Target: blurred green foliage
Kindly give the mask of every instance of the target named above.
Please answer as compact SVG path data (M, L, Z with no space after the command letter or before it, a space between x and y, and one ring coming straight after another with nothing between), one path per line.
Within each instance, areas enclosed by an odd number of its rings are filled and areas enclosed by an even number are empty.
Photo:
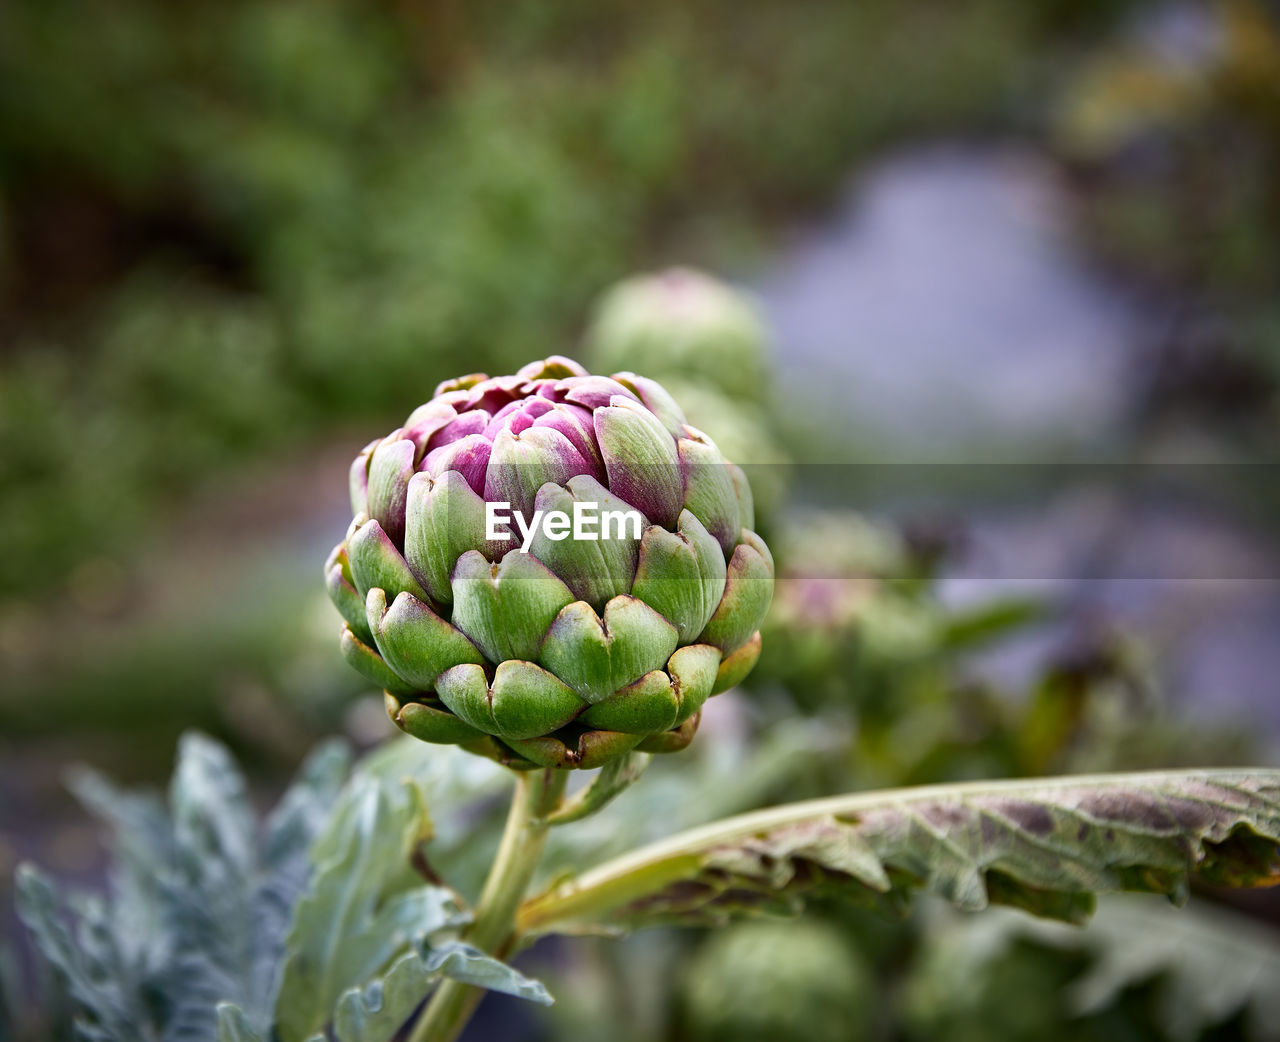
M742 271L777 218L813 204L870 148L917 133L990 126L1018 118L1019 91L1063 33L1112 18L1124 5L1036 5L990 0L963 5L860 3L679 4L317 0L252 0L174 5L152 0L17 0L0 13L0 494L0 592L42 591L86 559L127 553L160 507L216 469L312 436L350 417L399 416L423 398L443 373L508 367L567 345L593 292L627 272L672 255Z
M1217 3L1153 6L1145 22L1111 36L1078 61L1060 86L1047 127L1049 141L1078 184L1080 232L1089 246L1139 287L1164 324L1151 335L1148 412L1156 418L1207 418L1267 453L1273 438L1276 388L1280 385L1280 130L1280 22L1275 5L1259 0L1221 0Z
M1086 231L1133 270L1222 307L1262 355L1275 347L1276 107L1266 22L1235 22L1237 48L1154 123L1139 105L1138 136L1087 150L1052 121L1081 99L1116 113L1127 95L1089 59L1135 5L1127 2L790 3L410 0L196 0L15 0L0 10L0 542L0 598L113 587L113 602L133 596L120 564L155 531L157 513L231 467L293 454L349 424L395 422L451 372L501 370L573 345L594 294L621 276L680 260L748 275L785 221L820 204L852 167L882 147L923 135L1043 130L1081 176ZM944 610L930 576L937 560L901 533L844 515L812 538L813 518L778 518L779 597L750 701L739 699L679 762L661 766L617 803L612 827L576 826L582 844L610 844L737 809L858 787L1013 774L1241 762L1253 754L1248 738L1166 719L1135 647L1116 633L1081 633L1056 648L1027 692L1002 690L970 668L976 654L1044 619L1039 607L1009 602L962 614ZM19 648L0 710L5 735L71 734L100 761L114 731L131 772L156 773L179 729L200 723L278 760L295 760L315 734L334 729L356 689L334 650L333 623L311 565L224 551L179 580L182 611L167 601L133 626L94 631L61 602L0 627L0 654ZM871 1037L1053 1038L1069 1015L1066 988L1089 968L1090 953L1017 935L955 986L956 948L917 919L899 925L848 915L836 927L874 968L874 987L895 1000L867 1029ZM609 1042L650 1037L681 1019L670 966L714 963L698 946L743 944L694 934L641 937L589 959L550 1016L588 1041L582 1004L629 994L645 1014L609 1030ZM678 391L695 422L754 462L774 462L768 423L733 428L746 412L703 386ZM1153 996L1141 981L1081 1023L1099 1037L1165 1038ZM499 814L487 803L439 839L436 860L474 878L483 870ZM1053 83L1063 54L1081 71Z
M690 1038L710 1042L768 1042L781 1038L806 1038L818 1042L856 1042L868 1036L867 1026L876 1014L872 975L861 956L837 927L812 920L789 922L763 920L721 930L710 937L687 966L684 998Z
M1273 931L1233 911L1199 901L1177 911L1160 902L1124 897L1103 899L1097 916L1086 928L1064 930L998 911L987 917L958 917L934 907L898 1001L906 1038L929 1039L943 1033L954 1039L1078 1039L1263 1040L1274 1037L1277 1002L1274 982L1280 967L1280 947Z

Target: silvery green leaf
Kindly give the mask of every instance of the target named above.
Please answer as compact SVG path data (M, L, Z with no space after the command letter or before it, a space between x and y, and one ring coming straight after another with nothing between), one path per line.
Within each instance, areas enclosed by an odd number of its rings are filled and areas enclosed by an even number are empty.
M423 956L429 970L461 982L508 994L544 1005L549 1005L554 1001L541 982L526 977L510 966L469 945L458 942L448 942L425 951Z
M254 898L254 912L258 927L254 955L254 1010L257 1024L269 1025L283 973L287 937L295 905L306 889L312 873L310 854L313 843L328 821L342 785L350 769L350 753L343 743L334 742L321 747L307 759L294 783L265 822L262 857L264 873Z
M29 931L43 957L59 971L80 1014L76 1027L78 1037L86 1040L135 1038L142 1042L161 1039L159 1030L146 1009L141 996L118 960L102 960L104 943L82 946L85 929L75 932L68 925L65 908L58 900L53 882L31 865L22 865L16 875L16 901L18 915Z
M410 952L396 960L386 974L362 988L349 989L339 1000L334 1019L334 1032L340 1042L384 1042L395 1035L411 1016L436 981L446 977L546 1004L552 1000L542 985L497 960L461 943L447 942L439 947Z
M251 1027L243 1010L233 1003L223 1002L216 1007L217 1025L217 1042L264 1042L263 1037Z
M259 837L243 779L225 749L205 737L190 734L181 741L168 808L155 796L124 793L92 772L82 771L71 780L74 790L87 807L111 829L111 890L107 899L71 892L58 902L55 889L31 869L22 876L23 915L47 960L68 980L70 996L79 1010L81 1037L166 1042L209 1042L221 1029L216 1008L221 1001L237 1004L228 1024L267 1037L290 910L310 875L307 853L348 768L348 756L339 746L324 746L311 757Z
M477 897L497 846L506 812L505 796L511 784L510 771L493 762L453 746L428 746L410 737L399 737L378 747L360 761L357 772L379 779L385 787L399 787L408 779L420 788L431 809L432 839L426 852L434 869L468 897Z
M348 989L339 999L334 1016L334 1033L340 1042L380 1042L394 1037L425 997L435 979L416 952L409 952L399 958L383 976L374 980L364 987Z
M154 793L131 793L120 789L103 776L87 768L71 771L68 785L81 803L111 831L106 845L113 855L110 873L115 914L134 925L119 941L126 959L135 965L139 974L148 975L161 969L167 956L161 907L159 868L172 863L174 838L170 821L163 803Z
M467 920L451 891L425 885L412 869L411 852L430 827L419 792L412 786L385 784L374 776L363 772L346 788L329 824L311 852L315 868L310 887L295 908L276 1011L277 1030L284 1042L300 1042L324 1027L344 992L371 980L418 939L462 924Z
M450 977L539 1001L550 1001L543 987L492 958L453 940L452 935L469 920L451 890L425 884L412 866L412 855L428 833L433 837L428 853L434 854L437 844L466 847L465 838L475 836L474 799L495 794L510 784L505 772L495 765L450 748L427 750L409 739L387 745L364 760L338 802L330 822L311 852L315 869L310 888L297 904L277 1010L277 1031L283 1042L302 1042L326 1027L330 1014L339 1039L389 1039L441 977ZM428 795L443 808L438 820L428 822L425 804Z
M216 1023L216 1005L222 1000L245 1001L255 987L253 956L256 927L253 905L255 874L255 824L244 779L225 748L199 735L185 735L180 744L178 766L170 787L170 811L173 819L174 861L161 876L160 908L166 920L171 947L157 981L160 990L171 997L164 1032L165 1042L207 1038Z

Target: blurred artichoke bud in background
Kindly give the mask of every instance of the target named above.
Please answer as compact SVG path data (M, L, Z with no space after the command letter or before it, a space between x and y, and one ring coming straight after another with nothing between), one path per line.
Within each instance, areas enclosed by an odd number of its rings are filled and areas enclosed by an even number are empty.
M687 424L679 407L658 382L629 373L593 377L572 360L555 356L503 377L469 376L447 382L397 430L366 447L353 464L350 481L355 520L325 567L328 591L343 617L342 648L349 663L386 692L388 711L398 727L425 741L457 744L515 767L594 767L633 750L664 752L684 747L693 736L706 698L739 682L753 667L760 651L759 626L772 598L774 561L755 531L751 492L740 469L726 461L711 438Z
M674 268L658 274L632 277L615 285L601 297L587 333L586 346L591 362L602 371L643 363L645 370L663 381L688 380L702 382L734 399L761 400L766 396L769 346L768 332L751 298L712 277L692 269Z
M828 705L866 704L893 677L904 678L911 665L927 660L937 652L942 619L936 600L913 577L916 567L907 543L897 531L850 511L792 510L772 539L777 552L778 573L775 600L764 632L774 650L762 679L778 683L790 691L798 704L812 711Z
M765 403L769 385L769 335L751 297L708 275L687 268L674 268L658 274L631 277L603 293L586 336L586 346L595 367L605 370L643 363L645 370L664 382L695 426L715 432L721 450L749 473L758 518L763 518L762 529L784 498L789 475L786 454L779 446L775 420Z
M712 933L694 957L685 977L685 1005L691 1038L698 1042L779 1042L796 1038L812 1042L855 1042L868 1036L870 1017L875 1007L872 975L865 962L836 927L809 919L748 921Z

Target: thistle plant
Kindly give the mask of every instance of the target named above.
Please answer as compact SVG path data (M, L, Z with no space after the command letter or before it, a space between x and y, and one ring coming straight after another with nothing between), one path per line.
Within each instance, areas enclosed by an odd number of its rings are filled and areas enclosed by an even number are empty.
M601 377L557 356L502 377L449 380L401 426L361 451L350 473L354 521L324 567L327 588L342 617L340 644L348 662L382 691L393 722L406 732L351 771L342 751L323 749L261 827L230 757L203 738L185 740L168 806L82 777L79 793L115 832L111 899L67 894L32 867L19 871L19 913L71 996L77 1037L95 1041L147 1038L202 1042L452 1042L488 989L549 1003L548 990L509 966L510 957L543 936L673 925L721 926L741 916L800 913L813 900L901 912L915 892L932 893L971 913L999 904L1071 924L1089 918L1099 892L1143 890L1185 902L1193 879L1236 888L1280 884L1280 769L1224 769L982 782L838 795L756 810L724 802L764 776L788 785L800 772L778 774L767 743L716 772L688 771L619 818L614 798L640 781L651 756L689 746L708 698L745 680L761 652L760 628L775 585L772 555L755 531L747 480L656 381L627 372ZM827 1035L842 1038L848 991L828 970L871 995L861 959L820 957L821 977L798 955L777 975L768 965L789 947L748 931L706 948L732 979L705 965L685 998L706 1038L793 1029L786 988L821 1002ZM748 974L761 981L759 1016L724 1021L705 1015ZM493 798L515 782L504 825L492 820ZM547 850L561 862L534 887ZM812 735L801 750L806 763L824 753ZM697 757L704 740L668 763ZM596 813L595 831L574 824ZM575 770L585 783L567 793Z

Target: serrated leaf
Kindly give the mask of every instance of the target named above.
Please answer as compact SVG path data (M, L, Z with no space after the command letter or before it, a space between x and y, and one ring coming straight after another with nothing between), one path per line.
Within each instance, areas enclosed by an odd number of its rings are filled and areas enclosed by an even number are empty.
M470 945L459 942L449 942L422 953L429 970L460 982L511 995L544 1005L551 1005L554 1000L541 982L524 976L512 967L482 952Z
M334 1033L340 1042L383 1042L394 1037L424 999L434 979L417 952L409 952L397 960L383 977L376 979L365 987L348 989L339 999L334 1016Z
M1127 890L1162 893L1179 902L1185 899L1191 874L1228 886L1265 886L1280 883L1280 770L1227 770L1100 776L968 784L849 795L777 807L712 824L635 851L525 903L518 924L526 934L678 923L720 922L738 912L797 910L808 896L826 894L898 908L918 889L939 894L963 909L976 910L991 904L1011 905L1040 916L1080 923L1092 912L1095 893Z
M264 1028L271 1023L284 969L286 944L295 905L306 889L312 874L311 849L329 819L342 786L350 771L350 753L344 744L334 742L323 746L309 757L295 781L265 823L262 857L264 876L254 898L254 914L259 925L253 958L258 988L254 989L251 1006L257 1023Z
M1086 1017L1106 1012L1134 986L1149 985L1154 1000L1151 1009L1161 1029L1161 1037L1188 1041L1245 1010L1256 1030L1245 1035L1264 1039L1280 1019L1280 933L1246 916L1204 901L1180 912L1144 896L1113 896L1100 903L1099 915L1082 930L1006 912L979 917L948 915L945 909L932 910L925 951L914 969L908 990L932 1004L972 993L975 982L1027 944L1069 954L1072 964L1088 958L1086 969L1064 986L1064 1012Z
M1085 1014L1108 1007L1125 988L1159 977L1157 1012L1170 1038L1190 1040L1242 1009L1250 1010L1260 1038L1280 1021L1280 933L1244 916L1208 905L1190 909L1186 916L1167 916L1165 910L1132 901L1113 901L1085 933L1085 941L1098 955L1090 970L1070 987L1070 996L1076 1009Z
M140 977L149 977L162 969L169 950L164 937L159 869L172 863L174 856L174 839L172 826L162 800L153 793L127 793L93 770L82 768L71 772L67 783L82 805L112 831L107 845L113 856L110 872L113 911L120 920L132 922L132 928L118 938L123 957Z
M16 878L16 904L19 917L27 928L41 953L62 975L72 999L81 1009L82 1015L76 1026L78 1036L84 1039L138 1039L146 1042L160 1037L137 992L128 986L128 979L112 972L116 967L103 964L101 957L102 945L81 946L85 930L78 937L68 924L65 906L59 903L53 882L32 866L19 866Z
M185 735L180 744L178 766L170 787L170 805L173 822L174 860L168 871L160 876L161 902L170 949L156 984L169 999L163 1034L165 1042L197 1042L216 1030L216 1006L221 999L245 1002L255 986L253 958L255 925L253 906L255 875L254 835L255 825L244 779L225 748L200 735Z
M355 984L371 981L398 955L420 939L468 921L450 890L424 885L411 869L411 853L427 827L423 803L409 787L384 785L376 776L361 774L346 789L331 822L311 852L315 867L311 886L295 909L276 1012L277 1028L284 1042L301 1042L324 1027L342 995Z
M382 1042L395 1036L421 1002L432 985L442 976L549 1005L552 1000L542 983L530 979L498 960L460 942L448 942L438 947L408 953L399 958L384 975L363 988L349 989L339 1000L334 1020L334 1031L339 1042Z
M242 776L224 748L201 735L187 735L181 742L168 808L155 796L125 793L91 772L81 771L73 780L73 789L89 809L112 829L111 893L108 900L71 892L59 903L52 886L28 869L23 899L26 920L47 959L68 979L80 1016L82 1037L167 1042L208 1042L222 1029L216 1007L222 1001L235 1003L242 1026L264 1039L268 1032L289 912L310 873L306 855L348 768L348 754L336 746L324 746L311 757L269 821L261 847Z

